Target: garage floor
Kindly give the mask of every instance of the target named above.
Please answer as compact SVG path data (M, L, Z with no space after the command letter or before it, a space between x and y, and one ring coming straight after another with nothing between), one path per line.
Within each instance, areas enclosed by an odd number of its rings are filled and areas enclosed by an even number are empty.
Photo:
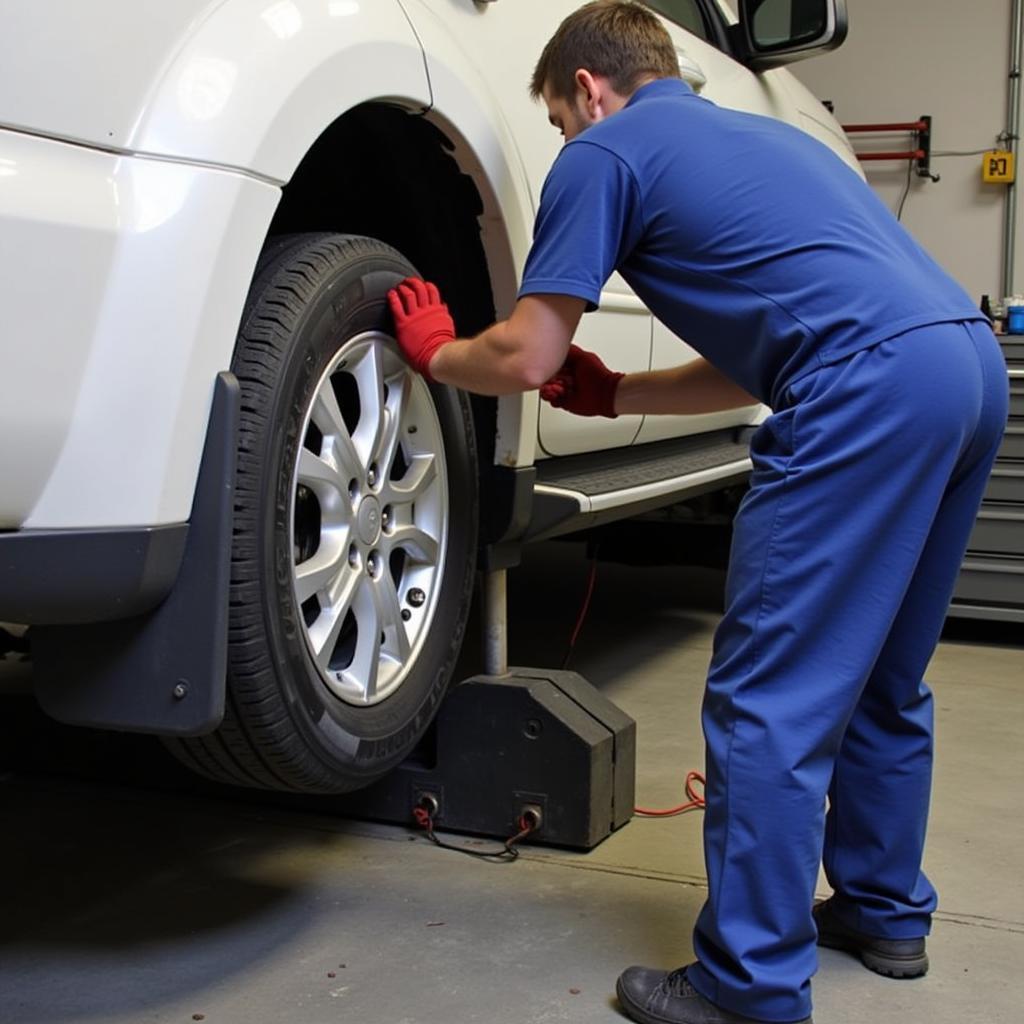
M0 773L2 896L0 900L0 1020L2 1024L187 1022L202 1019L212 1024L364 1022L368 1024L546 1024L621 1020L612 998L617 972L633 962L676 967L690 957L690 928L704 896L699 812L668 820L635 820L588 855L529 847L516 864L486 863L435 848L406 830L289 811L28 774L14 764ZM935 657L930 677L938 696L938 761L927 866L943 897L930 946L932 973L921 981L895 982L872 975L843 954L824 951L814 986L818 1024L1017 1023L1022 1019L1024 944L1024 796L1024 651L1010 642L1017 627L989 630L956 626ZM686 769L702 765L698 704L721 592L721 576L712 570L642 570L602 564L593 606L573 665L638 720L638 800L653 807L679 803ZM560 661L586 582L588 566L578 545L548 544L533 549L512 584L513 663L549 665Z

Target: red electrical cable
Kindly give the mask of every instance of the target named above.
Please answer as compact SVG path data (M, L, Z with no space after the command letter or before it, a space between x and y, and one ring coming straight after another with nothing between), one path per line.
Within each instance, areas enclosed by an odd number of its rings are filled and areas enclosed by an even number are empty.
M660 809L654 809L639 807L634 807L634 814L645 817L666 817L678 815L694 809L703 809L705 805L705 799L703 795L697 793L693 787L693 782L699 782L703 790L705 779L702 773L695 771L689 771L686 777L685 788L689 801L672 808Z
M705 808L705 800L703 794L698 794L693 787L694 782L700 783L702 790L705 785L705 776L697 771L689 771L685 780L685 791L689 801L675 807L663 809L655 809L635 807L634 814L644 817L668 817L682 814L688 811ZM562 666L563 669L567 668L586 618L595 587L598 562L598 546L595 545L586 593Z
M575 649L576 643L588 613L595 586L598 563L597 556L597 549L595 548L592 560L587 589L570 641L569 646L561 666L563 670L567 669Z
M439 839L435 834L433 816L428 808L418 804L412 811L414 820L424 832L427 839L440 848L495 862L510 862L516 860L519 855L518 844L538 828L537 821L530 820L524 815L515 823L519 831L505 840L501 848L488 851L473 850L447 843Z

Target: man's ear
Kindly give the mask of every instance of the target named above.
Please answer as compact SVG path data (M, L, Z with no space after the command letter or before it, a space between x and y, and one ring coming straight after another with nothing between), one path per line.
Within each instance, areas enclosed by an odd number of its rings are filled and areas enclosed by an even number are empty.
M580 68L575 73L574 77L580 100L592 118L598 115L601 111L603 96L602 82L586 69Z

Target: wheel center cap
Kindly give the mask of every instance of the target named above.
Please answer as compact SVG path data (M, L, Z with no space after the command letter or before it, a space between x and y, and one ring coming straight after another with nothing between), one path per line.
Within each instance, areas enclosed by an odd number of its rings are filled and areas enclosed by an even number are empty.
M375 545L380 536L382 523L382 517L380 504L376 497L368 496L360 504L357 516L357 530L360 540L367 545Z

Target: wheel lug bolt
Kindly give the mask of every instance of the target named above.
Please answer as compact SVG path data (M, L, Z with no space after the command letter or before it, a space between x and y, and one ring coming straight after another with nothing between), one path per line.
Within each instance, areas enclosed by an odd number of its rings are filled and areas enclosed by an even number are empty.
M413 607L418 608L425 604L426 596L423 590L418 588L412 588L407 594L407 602Z
M375 554L371 554L367 561L367 567L371 575L376 575L379 569L379 557Z
M354 568L358 566L359 560L359 553L354 545L350 547L348 558L350 566Z
M378 474L376 466L371 466L368 472L367 477L368 486L372 487L375 486L377 482Z

